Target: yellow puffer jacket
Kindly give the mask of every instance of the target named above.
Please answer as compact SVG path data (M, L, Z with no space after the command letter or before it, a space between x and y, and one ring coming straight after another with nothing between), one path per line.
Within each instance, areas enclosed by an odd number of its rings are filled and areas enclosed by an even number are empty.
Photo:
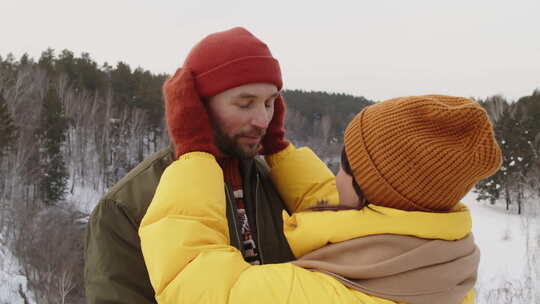
M253 266L245 262L240 252L229 244L223 177L222 171L212 155L194 151L183 156L168 167L162 177L154 198L141 224L139 232L143 254L158 303L236 303L344 303L389 304L396 302L375 297L348 288L326 274L309 271L289 263ZM284 230L295 256L300 256L328 244L368 235L386 233L406 234L426 238L453 240L464 238L470 231L471 221L468 210L462 204L455 212L440 214L409 212L375 206L359 211L295 213L292 217L284 213ZM306 148L295 149L292 145L285 150L267 159L273 180L290 210L300 211L323 200L335 205L338 198L333 175L313 152ZM463 300L463 304L475 303L473 290ZM383 212L386 216L382 217L377 212ZM176 189L183 189L181 195Z

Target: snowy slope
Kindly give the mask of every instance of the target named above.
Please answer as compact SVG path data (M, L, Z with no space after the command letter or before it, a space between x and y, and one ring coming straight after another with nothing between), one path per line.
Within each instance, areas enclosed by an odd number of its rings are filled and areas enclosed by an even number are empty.
M462 200L471 210L473 221L473 231L477 243L481 251L481 261L477 286L479 304L492 304L515 303L523 304L540 303L532 299L534 290L540 290L540 281L534 275L535 270L539 269L540 263L534 261L534 257L539 255L540 249L535 241L540 230L540 222L538 217L519 216L512 207L508 212L501 203L493 206L485 202L475 202L475 193L470 193ZM532 281L526 279L531 277Z
M5 246L0 246L0 304L24 304L24 300L20 293L24 293L30 302L32 303L30 294L27 289L27 282L26 277L23 276L19 262L12 254L10 250Z

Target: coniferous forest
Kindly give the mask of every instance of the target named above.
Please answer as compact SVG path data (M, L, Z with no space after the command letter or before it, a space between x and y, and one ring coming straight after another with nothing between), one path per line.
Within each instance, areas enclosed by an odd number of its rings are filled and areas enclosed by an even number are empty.
M17 58L9 54L0 58L0 245L8 247L19 260L27 281L27 286L37 303L84 303L82 276L84 233L88 212L72 199L80 189L90 189L95 193L103 193L147 156L169 144L163 114L162 85L168 75L158 74L120 62L113 65L96 63L87 52L77 56L69 50L58 52L48 48L39 58L31 58L27 55ZM503 167L498 173L477 185L478 198L494 204L503 203L507 209L515 204L519 213L527 213L532 197L540 197L540 90L531 87L531 95L510 101L499 95L479 100L491 117L499 143L503 151ZM375 102L365 98L333 93L285 90L283 94L288 106L286 125L287 137L297 145L309 145L335 172L341 150L342 134L348 122L363 108ZM20 289L21 297L28 297L24 290Z

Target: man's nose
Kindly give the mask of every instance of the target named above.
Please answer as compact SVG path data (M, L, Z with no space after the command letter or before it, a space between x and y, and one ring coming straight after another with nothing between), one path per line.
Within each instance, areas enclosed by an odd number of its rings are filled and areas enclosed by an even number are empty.
M264 104L262 106L258 106L253 112L253 116L251 122L252 125L258 128L262 129L266 129L271 119L271 117L269 117L270 113L269 113L264 105Z

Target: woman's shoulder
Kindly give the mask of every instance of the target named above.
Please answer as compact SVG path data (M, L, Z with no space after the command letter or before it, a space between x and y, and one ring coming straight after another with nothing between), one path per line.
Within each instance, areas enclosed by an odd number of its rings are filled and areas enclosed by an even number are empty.
M371 205L361 210L327 211L313 211L301 212L291 215L283 213L284 231L294 255L298 257L328 244L341 242L364 236L383 234L407 235L427 239L457 240L465 237L470 233L472 225L470 213L466 207L457 208L452 212L447 213L413 212Z

